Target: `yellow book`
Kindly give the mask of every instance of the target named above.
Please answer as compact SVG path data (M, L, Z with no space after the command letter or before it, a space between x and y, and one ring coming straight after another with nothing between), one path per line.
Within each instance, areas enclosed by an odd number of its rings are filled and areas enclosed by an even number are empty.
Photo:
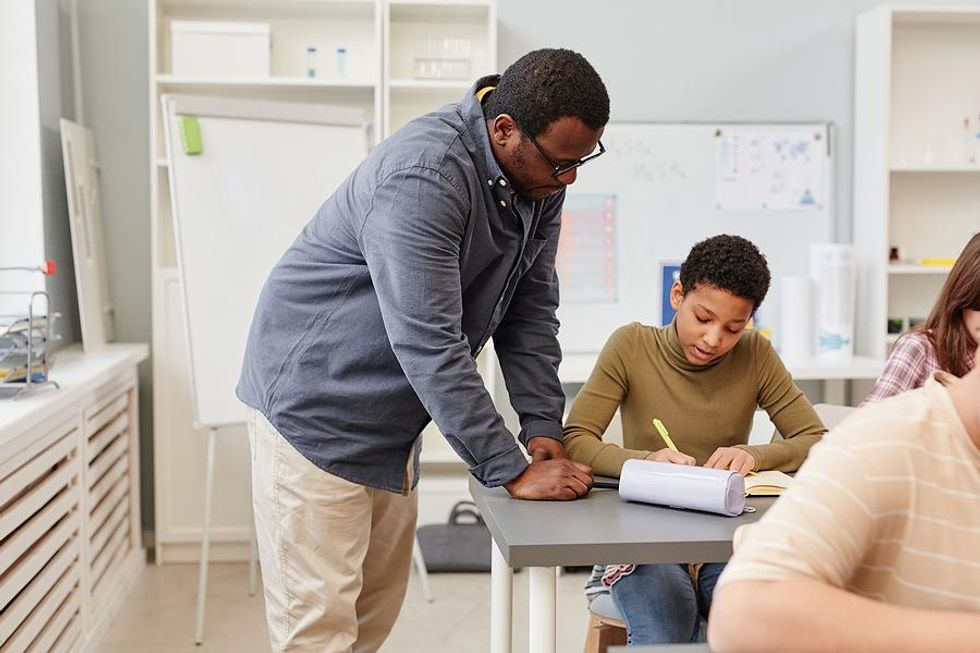
M783 472L772 470L759 472L751 472L745 479L746 496L779 496L792 482L793 478Z

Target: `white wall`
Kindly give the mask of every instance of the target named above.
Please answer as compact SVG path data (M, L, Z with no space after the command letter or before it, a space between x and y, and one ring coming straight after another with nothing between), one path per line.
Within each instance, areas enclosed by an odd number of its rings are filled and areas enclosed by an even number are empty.
M35 20L34 6L32 2L17 0L13 2L0 2L0 266L35 265L41 263L37 255L43 251L41 170L40 129ZM43 278L29 273L0 272L0 290L43 289ZM18 298L0 295L0 313L19 313L23 311Z
M568 47L582 52L598 70L610 92L613 121L831 121L837 126L837 241L851 240L854 31L855 16L862 11L882 4L947 5L980 6L979 0L894 2L875 0L675 0L671 1L619 0L598 4L589 0L542 1L498 0L500 66L537 47Z
M0 272L0 290L48 290L52 311L63 315L54 330L63 340L53 348L78 340L77 298L75 290L58 120L64 115L70 116L62 102L65 87L71 93L70 61L65 69L61 44L64 16L57 0L17 0L0 4L0 152L0 265L37 267L45 259L52 259L58 264L58 274L46 278L35 272ZM0 296L0 313L25 314L28 296Z
M837 237L846 241L851 235L853 72L854 18L863 10L885 3L880 0L618 0L598 4L591 0L498 0L499 39L498 54L501 68L532 48L566 46L584 53L601 73L609 88L614 120L681 121L770 121L827 120L836 123L839 140L837 154ZM120 340L150 341L150 320L147 11L145 0L80 0L80 28L86 124L95 129L102 166L103 204L111 290L117 313L117 333ZM149 365L142 366L140 377L144 504L144 525L153 523ZM921 0L896 4L980 6L980 0ZM10 0L1 0L0 7L7 10Z
M115 311L116 341L149 343L151 339L149 176L149 95L147 5L146 0L76 0L78 12L84 123L94 132L98 157L101 163L102 208L109 289ZM145 531L153 525L152 410L151 362L139 366L141 449L142 520Z

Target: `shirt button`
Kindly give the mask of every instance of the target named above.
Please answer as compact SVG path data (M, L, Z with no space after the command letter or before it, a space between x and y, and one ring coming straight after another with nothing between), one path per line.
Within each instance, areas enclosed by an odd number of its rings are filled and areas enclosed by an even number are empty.
M506 180L500 178L499 183L502 187L505 187L507 185Z
M506 207L507 205L506 201L501 200L500 203L500 204L502 207Z
M493 179L488 179L488 185L491 186L493 185Z

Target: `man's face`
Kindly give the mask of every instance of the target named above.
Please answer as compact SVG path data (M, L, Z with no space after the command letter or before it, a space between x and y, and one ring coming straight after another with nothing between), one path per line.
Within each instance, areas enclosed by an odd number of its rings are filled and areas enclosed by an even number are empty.
M553 121L546 130L532 139L523 133L510 116L504 114L487 123L489 130L495 157L519 196L528 200L540 200L556 193L576 180L578 169L574 168L556 177L554 167L548 159L560 166L575 162L593 153L604 130L592 130L576 117L566 116Z
M673 307L677 312L676 320L679 339L687 361L697 365L706 365L728 352L736 345L752 315L753 306L751 301L710 285L697 285L685 295L679 281L672 286L670 299Z

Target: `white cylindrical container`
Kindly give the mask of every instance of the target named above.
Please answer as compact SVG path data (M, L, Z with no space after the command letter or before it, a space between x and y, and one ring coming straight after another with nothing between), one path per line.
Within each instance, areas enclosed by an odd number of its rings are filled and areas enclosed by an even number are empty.
M853 245L845 244L815 244L810 246L810 277L814 284L814 322L815 330L814 351L819 357L849 358L853 355L856 290L856 270Z
M813 355L813 301L812 282L809 277L787 276L782 278L780 317L780 355L784 361L800 361L808 359Z
M344 47L338 47L336 50L336 73L338 79L346 79L347 75L347 49Z

